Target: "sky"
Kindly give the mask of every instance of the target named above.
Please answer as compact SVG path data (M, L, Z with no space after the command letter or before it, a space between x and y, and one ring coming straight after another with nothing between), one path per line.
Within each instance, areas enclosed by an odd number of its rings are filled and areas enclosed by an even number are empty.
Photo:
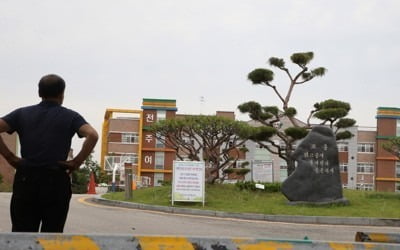
M217 111L234 111L239 120L249 120L247 115L240 113L236 106L248 101L256 101L263 105L275 105L281 108L281 103L269 87L253 85L246 77L254 68L269 68L275 72L274 83L281 92L285 94L289 85L288 76L267 64L269 57L283 58L294 75L300 69L290 62L290 54L301 52L314 51L314 59L310 62L309 68L324 67L328 70L325 76L295 87L290 104L298 110L299 120L305 120L314 103L329 99L336 99L350 103L352 108L349 117L356 119L359 126L376 126L375 114L378 107L400 107L398 99L400 83L397 76L400 71L400 0L338 0L334 1L312 0L199 0L113 0L43 0L39 1L19 0L1 0L0 8L0 117L19 107L38 103L37 84L42 75L54 73L63 77L67 83L64 106L77 111L100 132L106 108L140 109L143 98L176 99L179 114L213 114ZM75 151L79 150L82 141L74 137L73 146ZM100 141L95 149L95 156L99 157Z

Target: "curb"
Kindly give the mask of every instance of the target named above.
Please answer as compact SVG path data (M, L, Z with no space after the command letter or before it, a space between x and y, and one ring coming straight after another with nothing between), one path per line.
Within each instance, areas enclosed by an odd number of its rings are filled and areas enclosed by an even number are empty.
M187 208L173 207L127 202L110 200L98 197L91 197L84 200L103 205L135 209L156 211L161 212L179 214L195 215L215 217L240 219L249 220L254 220L274 222L296 223L311 224L347 225L362 226L377 226L400 227L400 219L373 218L357 217L345 217L323 216L302 216L280 215L269 215L253 213L242 213L226 212L210 210L193 209Z

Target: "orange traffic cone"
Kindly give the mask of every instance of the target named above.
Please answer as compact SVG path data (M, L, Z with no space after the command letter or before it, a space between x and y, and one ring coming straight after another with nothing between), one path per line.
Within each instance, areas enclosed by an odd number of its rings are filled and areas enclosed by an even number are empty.
M89 185L88 186L88 190L87 194L96 194L95 185L96 187L96 185L93 172L91 172L90 177Z

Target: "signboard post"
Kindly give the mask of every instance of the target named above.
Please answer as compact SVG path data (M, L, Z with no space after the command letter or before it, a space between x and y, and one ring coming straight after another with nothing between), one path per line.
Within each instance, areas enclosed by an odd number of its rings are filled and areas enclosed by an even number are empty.
M205 197L205 163L198 161L173 161L173 172L172 195L172 205L174 205L174 201L195 202L202 202L204 207Z

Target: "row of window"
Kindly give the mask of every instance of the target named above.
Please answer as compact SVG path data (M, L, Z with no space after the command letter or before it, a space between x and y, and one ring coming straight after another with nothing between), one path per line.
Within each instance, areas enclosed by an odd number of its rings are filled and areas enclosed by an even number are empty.
M375 144L373 143L358 143L357 147L357 151L360 153L374 153L375 151ZM349 148L348 147L348 143L346 142L339 142L337 143L338 151L341 152L348 152ZM280 148L284 150L285 146L283 143L279 143L279 141L274 142L278 145L280 145ZM262 148L264 147L257 144L256 147L257 148ZM293 149L295 149L297 145L293 145ZM271 143L266 143L267 145Z
M132 144L135 143L139 143L139 137L138 133L122 133L121 138L121 142L124 143Z
M374 163L357 163L357 173L374 173ZM340 168L340 172L348 172L348 163L340 163L339 168Z
M139 143L139 137L138 133L133 132L131 133L122 133L122 137L121 142L123 143L132 144ZM357 152L362 153L374 153L374 143L358 143L357 150ZM337 143L338 151L341 152L348 152L348 143L346 142L339 142ZM164 143L156 138L156 148L164 147ZM185 141L186 139L188 143L194 144L194 140L189 140L189 138L185 138ZM256 147L263 148L257 144ZM280 145L283 150L283 144L280 144ZM296 146L297 145L293 145L294 150Z
M374 173L374 163L357 163L357 173Z
M360 173L374 173L374 163L357 163L357 172ZM395 171L396 175L396 178L400 178L400 161L396 161ZM340 163L339 168L340 166L340 172L348 172L348 163Z
M110 165L112 166L117 163L123 163L120 161L125 161L123 162L128 163L137 164L138 162L138 155L136 154L125 154L124 156L120 156L110 157L109 161L108 159ZM155 169L164 169L165 152L155 152ZM148 161L148 163L151 163L151 157Z
M374 173L374 163L357 163L357 173ZM340 163L339 167L341 172L348 172L348 163ZM396 178L400 178L400 161L397 161L396 164L396 168L395 170L396 174Z
M138 156L139 155L131 153L133 154L126 154L122 156L114 156L110 155L106 157L105 161L106 169L113 169L116 163L117 164L122 164L127 163L138 164Z
M374 151L374 143L358 143L357 151L360 152L373 153Z
M373 153L376 151L374 150L375 144L373 143L358 143L357 148L357 152L362 153ZM337 143L338 151L341 152L348 152L348 143L346 142L339 142Z
M139 137L138 133L132 132L128 132L130 133L122 133L121 136L121 143L128 144L138 144L139 142ZM164 147L164 143L163 141L156 138L156 144L155 142L156 148L162 148Z
M121 143L130 144L135 144L139 143L139 137L138 133L137 133L131 132L133 133L122 133L121 136ZM157 138L156 139L155 147L157 148L161 148L165 147L164 141ZM183 141L188 144L193 145L195 145L195 140L190 138L183 138ZM229 141L229 147L232 147L233 143L233 141ZM244 143L241 147L245 147Z
M356 189L359 190L365 190L370 191L374 190L374 185L369 183L357 183L356 185Z

